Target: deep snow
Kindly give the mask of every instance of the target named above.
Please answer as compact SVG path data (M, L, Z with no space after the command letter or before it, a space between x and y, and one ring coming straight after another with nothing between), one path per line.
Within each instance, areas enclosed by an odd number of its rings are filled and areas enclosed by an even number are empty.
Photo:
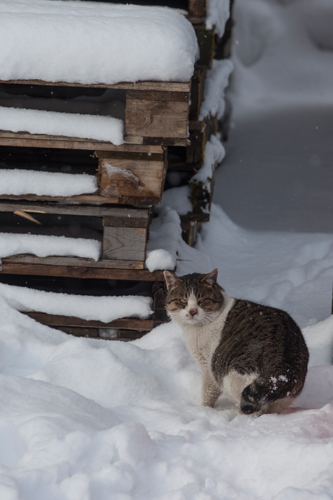
M252 177L251 157L242 157L248 168L243 169L236 155L251 143L260 164L271 172L282 172L282 163L288 162L291 145L298 151L304 146L302 140L306 121L300 121L297 135L288 134L290 147L270 149L260 141L260 117L265 116L267 129L274 119L281 129L278 110L289 109L292 103L306 110L309 102L318 103L314 97L315 88L323 105L332 97L329 62L332 58L331 29L326 29L333 14L333 1L326 0L237 0L236 19L238 23L235 42L243 43L243 63L237 51L234 58L235 70L231 96L235 112L233 118L236 127L231 132L227 155L218 173L214 199L223 206L213 205L211 221L203 227L196 250L179 241L177 273L208 272L216 265L219 269L219 280L229 294L256 300L287 309L302 326L310 351L310 366L304 390L292 408L280 415L265 415L257 419L238 415L232 404L222 398L214 410L200 406L200 372L187 351L179 328L173 324L160 326L138 341L124 343L74 338L38 324L14 310L0 298L0 465L0 498L6 500L26 500L44 498L55 500L243 500L328 500L333 498L333 318L330 313L333 266L333 237L321 223L327 212L319 203L311 205L314 214L312 228L304 221L303 212L288 205L293 223L277 226L278 214L288 213L280 190L265 194L268 176L256 175L256 191L245 188ZM308 175L311 163L303 162L301 181ZM317 193L317 186L312 181L307 190L308 197ZM330 145L321 136L320 152ZM287 190L290 177L286 175L282 184ZM318 39L324 49L315 48L314 39ZM264 205L261 196L265 195L270 204ZM275 135L269 140L274 147Z

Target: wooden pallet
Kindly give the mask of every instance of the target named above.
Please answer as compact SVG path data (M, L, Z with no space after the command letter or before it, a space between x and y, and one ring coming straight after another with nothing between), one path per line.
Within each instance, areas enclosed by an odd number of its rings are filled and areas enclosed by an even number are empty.
M20 94L35 99L39 95L52 97L56 95L60 99L73 99L77 96L82 95L83 89L89 89L90 96L93 89L100 91L110 89L116 92L113 98L117 101L125 103L124 124L124 134L125 144L146 145L168 145L185 146L189 143L187 138L190 92L190 82L153 82L121 83L110 85L103 84L85 85L62 82L53 83L37 80L28 80L6 81L0 80L0 90L8 94ZM93 150L104 151L122 151L109 142L58 136L41 135L22 133L14 133L7 131L0 131L0 145L11 146Z
M34 201L53 200L71 202L134 205L141 208L160 204L167 170L166 150L165 146L144 146L122 145L115 151L93 151L40 148L13 148L0 146L0 160L4 162L4 166L0 168L22 168L26 170L50 172L85 173L98 176L98 189L95 193L66 197L39 196L32 194L28 194L16 196L10 194L0 195L0 199L22 199Z
M210 115L202 120L191 121L189 125L190 131L190 140L191 144L186 148L180 150L179 159L175 159L175 154L173 158L168 160L168 170L172 171L189 172L197 173L203 165L204 159L205 147L207 142L211 136L217 133L218 126L217 115L213 116Z
M84 276L86 285L80 294L84 296L91 295L117 296L122 294L126 295L126 285L132 287L134 281L141 282L146 280L149 286L145 288L144 296L150 295L153 299L153 313L148 319L130 318L122 318L106 323L96 320L85 320L81 318L49 314L37 311L22 312L26 315L45 325L61 330L71 335L112 340L131 340L142 337L146 333L168 320L165 309L165 299L166 291L162 272L149 273L148 271L136 271L119 273L119 270L108 275L108 280L123 280L123 286L117 289L117 284L113 281L113 291L109 291L106 275L103 280L90 279ZM41 282L37 275L29 276L29 269L26 275L17 276L4 273L0 273L0 282L17 286L24 286L31 289L58 292L64 292L68 293L67 288L73 291L74 288L79 288L82 283L82 279L76 279L77 285L66 285L62 278L48 279ZM90 286L92 280L91 293L86 293ZM115 288L117 293L114 293Z
M30 269L29 274L34 273L32 269L38 269L46 275L55 276L70 275L79 277L104 276L112 269L144 269L146 254L146 246L148 235L151 212L150 208L142 209L123 207L114 207L71 205L36 203L2 202L0 204L0 231L7 233L24 233L73 237L91 238L102 242L102 255L100 260L96 262L91 259L82 259L74 257L53 257L39 258L32 256L24 255L6 258L2 260L2 272L25 273L26 269ZM37 221L31 220L31 215Z

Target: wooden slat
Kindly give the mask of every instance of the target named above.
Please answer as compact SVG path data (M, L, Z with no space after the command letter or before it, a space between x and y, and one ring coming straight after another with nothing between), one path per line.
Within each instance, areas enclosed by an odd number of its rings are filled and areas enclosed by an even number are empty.
M152 101L167 101L184 102L188 103L190 96L189 92L183 93L176 92L172 92L168 91L169 92L145 91L128 91L126 95L127 99L136 99Z
M215 26L211 29L207 29L204 25L196 25L194 26L199 46L200 53L200 57L194 66L197 68L204 68L211 69L213 60L215 39Z
M16 202L0 201L0 212L13 212L17 210L20 210L28 212L31 210L38 210L43 213L65 215L89 216L100 217L105 217L109 216L122 218L123 217L142 218L144 217L148 219L150 215L150 209L146 208L141 209L130 207L111 207L95 206L73 205L50 204L46 203Z
M196 18L205 18L206 14L206 1L208 0L188 0L188 16Z
M150 272L143 268L143 262L127 261L122 261L102 260L95 262L88 259L61 257L50 257L40 258L29 255L15 256L2 259L1 274L8 274L40 276L67 277L93 279L107 279L118 280L141 281L164 281L163 272L161 271Z
M153 320L149 319L125 318L120 319L107 323L95 320L86 320L74 317L47 314L39 312L22 312L26 315L45 325L52 326L77 327L88 328L118 328L136 330L145 330L150 331L153 327Z
M145 255L147 235L147 229L141 228L111 227L104 226L103 237L103 249L102 251L103 259L139 261L145 261Z
M101 196L106 197L119 197L118 198L131 196L141 198L152 198L161 199L164 182L165 172L165 166L163 161L147 161L110 158L104 158L100 160L99 169L99 192Z
M143 145L143 137L134 136L132 133L130 137L124 137L124 144L117 146L109 142L61 136L55 136L38 134L20 133L15 133L7 131L0 131L0 146L30 147L49 148L62 149L97 150L103 150L114 151L123 150L126 143L138 146Z
M82 84L71 82L50 82L39 80L0 80L0 83L7 84L15 84L38 85L52 86L75 87L100 88L107 88L127 90L150 91L182 92L190 92L190 82L174 82L152 81L144 81L132 83L133 82L120 82L116 84L107 84L103 83L93 84Z
M187 139L187 134L189 107L188 102L166 101L158 101L132 98L128 98L126 102L125 119L126 134L129 135L153 138L162 138L164 144L164 139Z

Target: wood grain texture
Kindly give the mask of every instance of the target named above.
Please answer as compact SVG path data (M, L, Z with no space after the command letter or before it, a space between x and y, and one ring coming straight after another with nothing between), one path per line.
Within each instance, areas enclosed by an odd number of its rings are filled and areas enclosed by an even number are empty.
M141 81L133 83L131 82L120 82L116 84L107 84L103 83L93 84L81 84L73 82L50 82L39 80L0 80L0 83L9 84L16 84L39 85L52 86L75 87L100 88L109 88L126 90L151 91L190 92L190 82L174 82L152 81Z
M103 259L124 260L128 260L145 261L145 257L147 234L147 230L142 228L122 228L105 226L103 234L103 244L102 257Z
M206 14L206 1L208 0L188 0L188 15L189 17L200 18L205 18Z
M106 217L108 216L113 217L120 217L144 218L148 219L150 215L150 208L140 209L132 207L117 207L112 206L108 207L102 206L76 205L52 204L39 202L35 203L30 202L8 201L0 201L0 212L13 212L19 210L27 212L39 211L46 214L72 215L83 216Z
M110 259L102 260L97 263L91 261L87 262L82 262L83 260L87 261L89 259L74 259L73 263L70 258L52 257L40 258L29 255L24 255L5 258L2 261L1 274L8 274L59 277L67 277L87 279L105 279L120 280L143 281L164 281L163 271L156 271L152 273L144 269L142 262L134 261L114 261Z
M126 102L125 119L125 129L128 136L134 136L168 138L176 138L187 139L187 134L189 107L188 102L148 100L144 99L128 98Z
M161 200L166 171L165 166L163 161L147 161L126 159L108 158L102 158L99 163L99 194L103 197L117 197L130 196L142 198L149 197L154 197Z

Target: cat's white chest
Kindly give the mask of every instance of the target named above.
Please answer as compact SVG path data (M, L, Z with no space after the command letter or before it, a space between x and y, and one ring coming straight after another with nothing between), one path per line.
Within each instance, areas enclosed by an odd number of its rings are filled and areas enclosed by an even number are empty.
M206 325L202 326L183 325L183 331L186 344L191 354L201 367L202 368L210 367L212 357L220 342L223 329L227 316L235 301L235 299L227 297L227 302L221 314L211 322Z

